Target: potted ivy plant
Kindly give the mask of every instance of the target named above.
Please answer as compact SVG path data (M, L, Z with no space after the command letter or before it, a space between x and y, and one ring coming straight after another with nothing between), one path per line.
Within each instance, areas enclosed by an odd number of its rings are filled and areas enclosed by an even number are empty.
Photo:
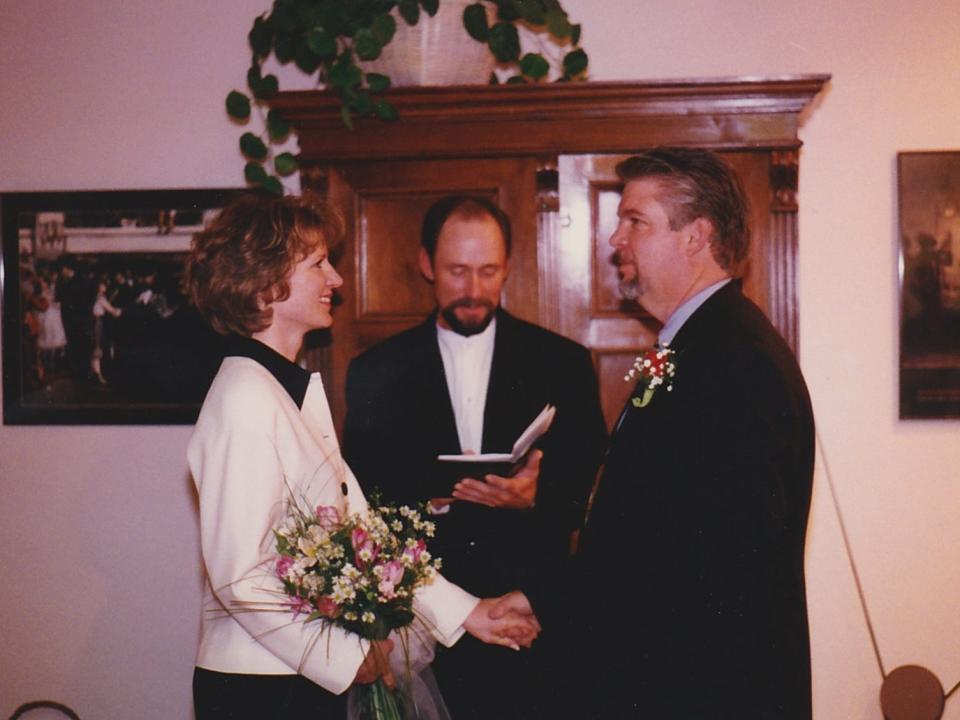
M443 3L452 3L456 0L274 0L271 11L256 18L248 37L253 59L247 74L248 92L232 90L225 99L228 116L241 123L248 122L254 109L262 116L264 133L243 132L239 146L247 161L245 169L246 182L280 195L284 191L279 177L290 175L298 169L297 159L290 152L273 153L289 136L292 128L279 112L267 108L269 100L280 90L277 75L264 73L264 64L272 55L280 64L294 63L298 69L337 93L341 101L341 113L344 123L351 128L355 116L373 116L390 122L399 116L384 94L391 86L391 78L386 72L372 71L364 64L377 60L398 31L398 21L410 26L432 21ZM559 0L478 0L464 4L461 24L464 35L487 46L500 71L489 76L491 82L530 83L584 79L589 61L579 44L581 27L571 23ZM531 38L538 51L522 52L521 35ZM272 163L275 174L267 170Z

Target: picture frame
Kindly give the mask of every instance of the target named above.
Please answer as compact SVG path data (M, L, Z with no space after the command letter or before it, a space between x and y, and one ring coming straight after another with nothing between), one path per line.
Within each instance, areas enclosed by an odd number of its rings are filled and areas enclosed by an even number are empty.
M938 418L960 418L960 151L912 151L897 153L899 237L900 342L899 347L899 415L901 419Z
M4 425L123 424L192 424L222 356L222 339L210 329L184 295L183 270L192 237L214 213L243 191L231 188L50 192L13 192L0 194L2 328L3 419Z

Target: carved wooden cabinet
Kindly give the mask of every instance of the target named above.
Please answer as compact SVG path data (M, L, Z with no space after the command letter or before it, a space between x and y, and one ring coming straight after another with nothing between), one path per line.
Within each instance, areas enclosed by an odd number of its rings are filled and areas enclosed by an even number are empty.
M624 156L655 145L684 145L710 148L723 153L739 172L751 199L754 242L743 285L795 349L797 342L797 303L796 292L798 129L800 115L829 79L826 75L633 83L573 83L536 86L491 86L397 89L389 97L401 114L397 123L360 119L352 132L342 124L337 99L324 92L282 92L273 102L297 127L300 137L303 185L323 192L344 211L348 227L339 267L346 280L332 333L308 352L308 363L324 372L338 429L345 413L343 383L349 360L368 346L421 320L433 307L431 290L416 268L422 214L433 200L447 193L479 193L495 199L511 217L515 240L502 304L513 313L574 338L591 348L600 378L605 415L612 423L630 389L621 378L637 352L653 344L658 327L654 319L619 298L608 238L614 228L619 190L613 167Z

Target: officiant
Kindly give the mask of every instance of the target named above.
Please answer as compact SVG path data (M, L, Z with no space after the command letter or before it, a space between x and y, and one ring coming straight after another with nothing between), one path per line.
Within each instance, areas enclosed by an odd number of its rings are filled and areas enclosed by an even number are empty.
M423 221L418 265L435 293L436 309L423 323L390 338L355 358L348 371L344 455L367 493L378 487L387 499L402 502L430 501L438 527L432 551L443 559L444 575L476 595L491 596L517 589L533 594L544 583L537 579L556 570L570 553L571 535L581 526L587 500L606 442L596 377L588 351L577 343L510 315L500 307L501 292L508 277L511 236L510 221L502 210L484 197L447 196L432 204ZM536 601L546 631L531 652L491 651L466 639L451 652L441 651L433 665L441 690L454 719L552 717L551 639L562 642L563 632L549 632L563 598ZM452 478L435 459L441 454L509 452L518 437L548 402L557 408L553 424L513 477Z

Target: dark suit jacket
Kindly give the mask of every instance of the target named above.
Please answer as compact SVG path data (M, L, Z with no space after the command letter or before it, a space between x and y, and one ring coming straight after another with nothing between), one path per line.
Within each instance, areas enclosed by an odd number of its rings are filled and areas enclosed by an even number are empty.
M430 550L443 559L443 575L476 595L490 598L518 588L536 596L543 576L558 572L569 554L570 532L582 525L587 498L607 441L599 403L597 381L587 349L545 329L519 320L499 310L485 413L481 452L508 452L519 435L548 401L558 407L553 426L537 445L544 451L535 508L529 511L492 509L465 502L454 503L449 514L436 516L437 536ZM379 486L386 498L411 503L449 494L452 485L435 460L437 454L461 452L437 339L435 314L422 324L389 339L353 360L347 375L347 415L344 434L344 456L367 493ZM485 673L472 686L464 679L462 695L479 699L492 688L491 673L511 673L521 655L526 663L529 654L482 647L470 637L462 639L449 655L470 653ZM439 661L437 669L442 690L456 716L458 709ZM545 628L549 628L550 603L537 596L533 600Z
M715 293L685 323L672 343L677 367L671 393L661 386L645 408L628 407L612 442L578 557L585 594L579 612L587 629L582 652L598 670L587 693L588 717L720 718L810 718L810 675L803 556L814 461L814 425L807 388L791 351L756 306L743 297L735 281Z

